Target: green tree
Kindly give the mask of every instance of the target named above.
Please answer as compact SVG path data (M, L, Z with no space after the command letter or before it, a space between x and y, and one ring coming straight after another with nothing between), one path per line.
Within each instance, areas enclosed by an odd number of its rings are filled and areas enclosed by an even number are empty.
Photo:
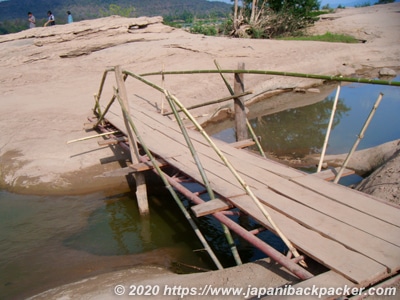
M317 0L242 0L242 7L238 8L238 1L235 1L233 20L233 26L232 31L235 36L243 37L270 38L282 35L295 35L301 30L314 21L312 12L318 9L321 3Z
M132 6L131 6L124 8L115 4L110 4L108 10L109 11L100 10L100 14L105 17L108 16L114 15L118 15L124 17L133 17L133 13L135 12L135 8Z

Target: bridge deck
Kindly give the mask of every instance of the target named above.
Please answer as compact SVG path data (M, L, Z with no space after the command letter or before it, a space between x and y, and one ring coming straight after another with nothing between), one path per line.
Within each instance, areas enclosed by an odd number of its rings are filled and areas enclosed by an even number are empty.
M221 141L213 140L218 146L265 207L279 227L300 252L322 264L339 275L333 278L342 278L343 282L350 282L355 286L366 286L396 273L400 268L400 210L384 203L371 196L340 186L242 150L237 149ZM190 152L176 122L153 111L136 106L131 108L133 119L147 147L155 154L163 158L169 164L201 183L201 177ZM257 207L245 193L233 175L223 164L215 152L206 142L198 131L188 130L214 192L229 200L231 204L252 217L273 232L273 228ZM109 122L126 134L126 130L119 105L115 103L106 117Z

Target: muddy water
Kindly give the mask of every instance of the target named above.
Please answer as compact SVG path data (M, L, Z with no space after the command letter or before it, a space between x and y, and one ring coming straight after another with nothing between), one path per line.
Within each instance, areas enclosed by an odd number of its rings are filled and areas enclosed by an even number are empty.
M133 195L129 193L113 195L99 193L82 196L45 197L16 195L0 190L0 299L20 299L59 285L109 271L143 265L157 265L183 272L194 271L186 268L181 264L187 264L205 268L213 268L206 256L192 251L202 247L185 220L166 194L150 195L151 215L146 218L140 217Z

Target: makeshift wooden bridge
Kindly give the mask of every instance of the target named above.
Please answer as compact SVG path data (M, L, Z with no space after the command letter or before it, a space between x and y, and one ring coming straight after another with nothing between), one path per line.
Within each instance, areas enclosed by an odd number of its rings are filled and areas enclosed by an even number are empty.
M158 171L165 166L171 166L204 186L209 186L216 195L215 199L205 202L179 185L177 181L165 174L168 184L182 192L197 205L191 208L197 217L211 214L233 231L249 241L298 277L303 280L299 285L312 285L328 287L338 287L346 285L350 287L368 287L389 278L399 279L400 261L400 210L382 202L373 197L327 181L316 175L308 174L235 147L222 141L211 139L218 152L209 143L203 132L196 130L186 130L192 146L196 152L194 156L192 149L177 123L155 111L145 108L131 99L122 99L127 97L122 80L117 77L118 88L110 102L100 101L101 91L104 81L96 98L96 126L107 132L107 127L120 131L124 136L111 138L102 143L137 142L142 148L136 162L120 172L139 174L146 170ZM289 250L292 245L300 254L292 258L279 253L257 237L258 230L249 232L226 216L225 212L234 208L238 209L258 222L260 226L280 235L278 231L289 240ZM331 271L315 276L301 266L302 258L315 260ZM125 76L131 75L137 79L145 80L139 76L117 69L104 72L119 72ZM204 183L205 176L199 172L199 159L208 182ZM258 204L254 201L252 196L256 197ZM228 167L234 167L235 173ZM167 97L173 97L166 92Z

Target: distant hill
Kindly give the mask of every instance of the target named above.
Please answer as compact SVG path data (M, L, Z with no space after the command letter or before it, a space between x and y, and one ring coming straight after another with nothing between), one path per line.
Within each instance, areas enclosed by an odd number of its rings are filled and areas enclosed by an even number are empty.
M20 19L26 19L28 10L32 12L38 20L47 18L47 11L50 10L54 13L55 17L59 24L66 22L66 11L71 11L75 20L92 19L101 17L103 12L108 10L110 4L115 4L124 9L132 6L136 9L131 17L142 16L155 16L159 15L163 16L180 15L184 13L191 13L195 15L207 15L211 14L222 15L228 14L231 9L231 5L220 2L210 2L206 0L121 0L117 1L109 0L88 0L84 1L70 0L9 0L0 2L0 21Z

